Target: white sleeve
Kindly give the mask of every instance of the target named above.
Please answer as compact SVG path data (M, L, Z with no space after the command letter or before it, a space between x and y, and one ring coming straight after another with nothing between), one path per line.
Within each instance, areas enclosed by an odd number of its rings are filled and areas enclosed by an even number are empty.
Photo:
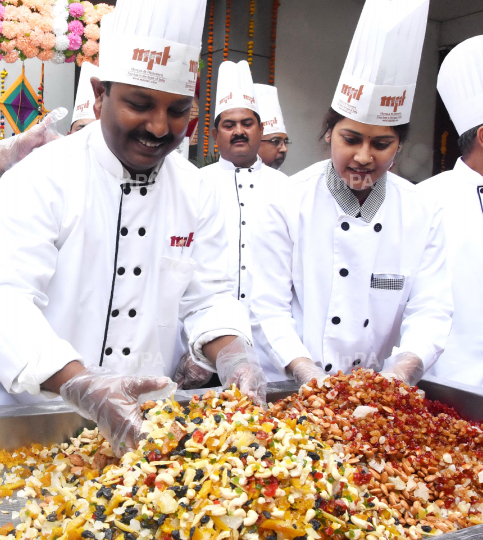
M1 360L0 381L8 392L17 393L27 391L32 394L40 394L40 384L73 360L83 360L68 342L59 338L51 328L41 311L50 302L46 292L56 267L58 250L56 246L62 217L63 205L62 194L51 182L37 173L38 163L32 159L27 159L4 174L0 182L0 356Z
M453 301L450 275L447 266L444 229L442 219L444 210L437 204L425 247L403 316L401 331L400 350L415 353L423 361L426 372L436 362L443 351L451 329L453 309Z
M292 315L293 286L292 277L292 262L294 245L290 236L289 228L284 210L284 205L281 201L271 203L260 220L256 232L251 240L253 253L252 272L252 289L250 306L252 318L255 324L259 325L271 350L264 351L280 372L285 373L285 367L293 360L300 357L311 358L309 351L303 344L296 331L296 323Z
M192 279L182 299L180 307L180 319L184 321L186 333L189 337L189 348L194 359L213 368L210 362L202 353L202 346L218 337L228 335L243 336L252 345L251 327L248 314L242 303L233 297L234 279L228 272L228 241L224 221L224 213L220 211L219 194L212 179L203 178L201 182L200 195L200 220L192 256L197 265Z

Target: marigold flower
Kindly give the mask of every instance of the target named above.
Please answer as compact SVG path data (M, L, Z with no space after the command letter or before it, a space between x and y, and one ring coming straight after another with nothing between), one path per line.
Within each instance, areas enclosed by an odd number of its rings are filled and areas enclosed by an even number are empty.
M43 50L36 56L42 61L50 61L54 56L54 51L52 50Z

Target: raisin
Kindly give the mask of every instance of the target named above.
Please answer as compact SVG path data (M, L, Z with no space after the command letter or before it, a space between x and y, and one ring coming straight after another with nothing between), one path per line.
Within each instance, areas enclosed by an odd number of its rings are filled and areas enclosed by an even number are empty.
M259 444L257 443L253 443L249 445L249 448L254 448L252 449L257 450L259 448Z
M423 525L422 527L421 525L421 528L423 531L428 533L431 532L432 529L431 526L427 525Z
M317 531L321 528L322 524L318 521L316 519L312 519L309 523L315 531Z
M113 528L108 528L110 529L104 530L104 538L107 540L112 540L114 533L115 532Z
M195 475L193 479L194 482L198 482L199 481L203 478L204 474L203 470L201 469L197 469L195 473Z
M179 416L175 416L175 421L176 421L182 425L185 425L186 424L186 420L183 417Z
M297 424L301 424L305 421L307 420L307 416L300 416L297 420Z
M214 419L217 424L219 424L220 423L222 419L221 415L217 414L215 416L214 414Z
M190 407L185 407L183 410L183 414L185 415L189 415L190 411Z
M125 531L124 536L125 540L136 540L136 536L132 533L127 532L127 534Z
M194 490L198 492L199 491L202 489L202 484L198 484L194 486Z
M192 422L197 425L201 424L203 421L201 417L197 417L193 419Z
M85 530L81 533L81 537L84 538L95 538L95 536L91 531Z
M270 519L271 517L271 516L270 512L269 512L265 510L263 511L263 515L264 515L266 519Z
M307 454L307 456L311 458L314 461L318 461L320 460L320 456L315 452L311 451L308 451Z
M234 453L238 452L238 450L236 446L233 446L227 449L228 454L229 453Z
M46 519L50 522L54 522L57 521L57 515L54 511L53 513L49 514Z
M204 525L205 524L209 522L210 518L208 515L204 515L200 520L200 523Z
M242 452L244 453L240 453L239 457L240 459L247 458L249 454L247 453L249 452Z
M171 533L173 540L180 540L180 534L179 530L173 530Z
M157 521L157 523L159 526L163 525L165 521L168 516L165 514L161 514Z
M169 414L172 414L173 410L172 412L172 408L168 407L167 407L163 410Z

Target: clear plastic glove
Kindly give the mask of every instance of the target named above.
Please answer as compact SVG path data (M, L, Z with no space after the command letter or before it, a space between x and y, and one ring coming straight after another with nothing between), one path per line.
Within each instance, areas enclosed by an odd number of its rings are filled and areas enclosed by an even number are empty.
M318 366L311 360L307 358L302 358L295 366L292 371L292 375L296 383L300 386L309 382L314 378L320 383L324 380L330 376L322 369Z
M216 361L216 366L219 377L224 389L235 383L241 392L251 398L253 402L262 405L266 403L266 391L267 381L254 349L248 345L243 337L238 337L232 342L226 346L218 353Z
M158 378L152 377L123 376L102 367L89 367L62 385L60 389L60 393L65 402L72 406L80 415L96 422L101 433L110 443L115 454L119 456L128 451L137 448L141 435L142 418L140 412L140 404L150 399L163 399L175 391L176 386L169 378L163 377Z
M392 356L385 360L384 367L380 374L387 378L394 378L402 381L410 386L416 385L424 375L424 365L421 359L413 353L407 352L403 352Z
M189 352L182 357L175 374L173 378L174 382L178 384L178 388L187 390L190 389L196 389L200 388L207 383L213 375L213 372L205 369L193 361Z
M0 176L5 172L27 156L36 148L40 147L62 136L57 131L55 125L58 121L65 117L68 111L61 107L54 110L44 117L41 123L36 125L29 130L10 139L7 139L4 144L0 147Z

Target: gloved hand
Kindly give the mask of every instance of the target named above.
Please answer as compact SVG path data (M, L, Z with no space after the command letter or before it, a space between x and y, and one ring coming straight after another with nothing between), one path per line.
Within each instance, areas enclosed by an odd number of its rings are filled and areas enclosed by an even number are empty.
M417 384L424 374L424 365L421 359L413 353L407 352L403 352L392 356L385 360L384 367L380 374L387 378L394 378L402 381L410 386L413 386Z
M44 117L41 123L34 126L28 131L6 140L4 145L0 146L0 176L5 172L27 156L36 148L40 147L62 136L55 130L55 123L65 117L68 111L61 107L54 110Z
M292 370L292 375L297 385L301 385L306 384L312 380L313 378L317 379L319 386L323 380L324 380L330 376L322 369L318 366L311 360L307 358L296 359L299 361Z
M60 393L65 402L72 406L80 415L96 422L101 433L110 443L115 454L119 456L128 451L136 448L140 439L142 420L140 412L140 404L149 399L162 399L175 391L176 385L168 378L122 376L110 370L99 367L89 367L69 380L60 387ZM165 388L166 392L159 392Z
M213 375L213 372L205 369L193 361L189 352L182 357L175 374L173 378L173 381L178 384L178 388L186 389L195 389L200 388L208 382Z
M241 392L251 398L254 403L264 405L266 402L266 391L267 381L256 354L252 346L248 345L243 337L238 337L219 352L216 359L216 366L219 377L224 389L235 383Z

